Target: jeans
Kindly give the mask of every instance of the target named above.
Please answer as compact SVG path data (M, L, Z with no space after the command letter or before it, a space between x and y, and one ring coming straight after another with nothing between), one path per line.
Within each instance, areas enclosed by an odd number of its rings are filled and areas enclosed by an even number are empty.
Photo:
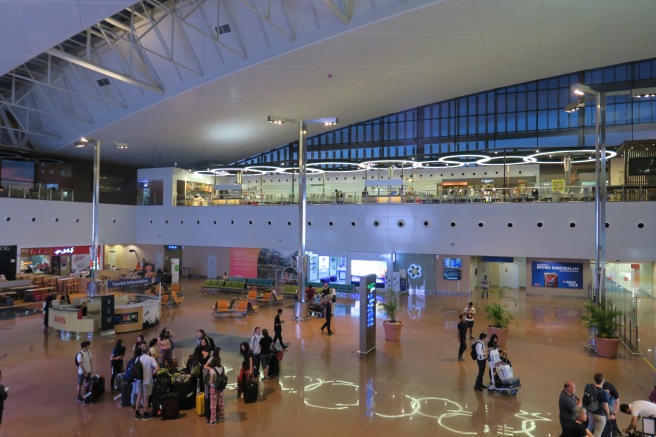
M597 414L589 414L588 417L589 418L588 429L593 432L594 437L600 437L604 430L606 423L607 419L604 414L599 415Z

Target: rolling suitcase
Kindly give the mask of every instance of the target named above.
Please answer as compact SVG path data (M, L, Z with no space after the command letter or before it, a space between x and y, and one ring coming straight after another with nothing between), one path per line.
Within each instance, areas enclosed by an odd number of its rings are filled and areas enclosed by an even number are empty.
M111 390L117 391L121 391L122 386L125 379L124 375L126 375L122 372L117 374L115 380L115 386L111 388L113 389Z
M203 417L205 414L205 393L200 391L200 381L198 381L197 388L197 390L195 398L195 409L198 416Z
M123 407L127 407L131 406L131 401L132 391L133 385L130 383L124 382L121 388L121 406Z
M175 419L179 416L180 410L180 401L179 397L177 393L168 393L163 395L161 401L161 414L162 420L166 420Z
M245 403L252 403L256 402L259 394L259 386L257 381L250 381L245 385L243 394Z
M277 354L273 353L275 354L271 354L268 371L268 377L275 377L279 375L280 368L279 365L279 361L277 357Z
M161 378L156 378L154 382L152 393L150 400L152 404L152 417L158 417L161 413L161 402L164 396L171 391L170 388L170 382L165 379Z
M86 391L87 393L84 398L85 403L92 404L98 402L98 401L105 390L105 381L103 377L93 376L86 385Z

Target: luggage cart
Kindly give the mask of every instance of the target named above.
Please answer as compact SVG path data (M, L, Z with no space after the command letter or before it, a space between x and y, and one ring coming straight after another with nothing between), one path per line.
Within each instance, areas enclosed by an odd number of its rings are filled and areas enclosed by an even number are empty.
M506 393L514 396L522 386L521 383L520 378L515 376L509 360L507 358L507 353L503 352L499 354L500 361L497 361L499 365L490 366L490 374L491 382L488 387L488 391L491 392L497 391L501 393Z

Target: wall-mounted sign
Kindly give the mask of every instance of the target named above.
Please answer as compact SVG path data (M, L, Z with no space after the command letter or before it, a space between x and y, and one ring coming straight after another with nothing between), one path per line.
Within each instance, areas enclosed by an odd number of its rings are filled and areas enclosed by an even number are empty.
M579 263L565 263L544 261L546 262L532 262L532 283L534 287L556 288L567 289L582 289L583 277L583 264Z
M45 256L56 255L70 255L89 254L92 246L68 246L64 247L32 248L28 249L28 255L30 256L47 255ZM99 250L100 252L100 245Z
M139 321L139 311L129 312L131 313L114 314L113 321L115 325L120 325L136 323Z
M172 250L177 250L178 248L178 246L176 245L169 245L164 247L167 249Z
M75 248L74 247L70 247L68 248L61 249L57 249L52 253L55 255L73 254L75 250Z
M110 288L118 287L133 286L144 285L152 283L152 278L140 278L138 279L125 279L113 281L107 281L107 287Z

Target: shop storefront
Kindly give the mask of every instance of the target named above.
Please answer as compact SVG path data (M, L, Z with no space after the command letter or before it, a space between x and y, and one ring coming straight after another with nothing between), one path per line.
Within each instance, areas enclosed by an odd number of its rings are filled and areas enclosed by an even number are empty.
M53 247L25 248L21 249L20 264L20 272L24 272L29 268L34 272L41 272L54 275L67 276L73 273L77 275L89 271L91 262L91 246L67 246L65 247ZM103 247L99 246L99 252L102 262Z

